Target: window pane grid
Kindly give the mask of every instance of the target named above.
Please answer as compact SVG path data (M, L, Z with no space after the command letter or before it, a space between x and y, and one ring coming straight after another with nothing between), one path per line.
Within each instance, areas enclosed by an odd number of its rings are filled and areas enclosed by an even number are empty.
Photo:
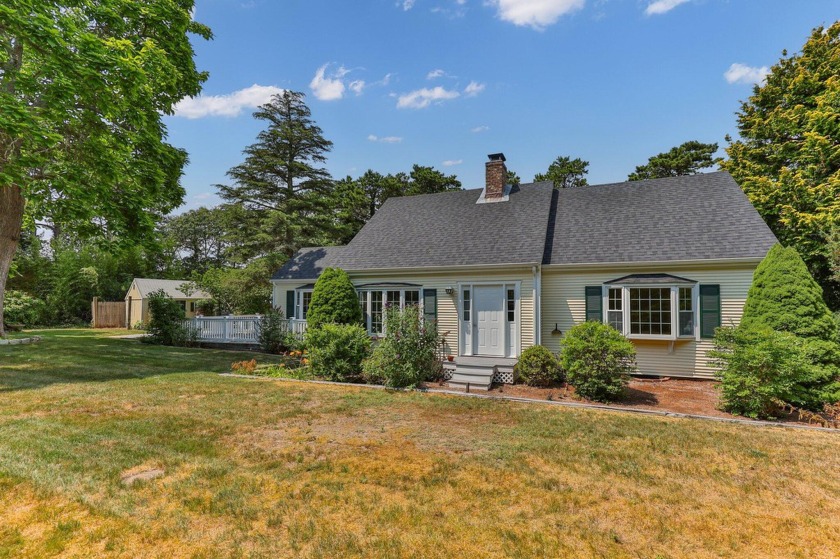
M692 288L679 288L679 336L694 336L694 317Z
M508 322L515 322L515 310L516 306L515 295L515 289L507 289L506 292L507 299L506 300L507 318Z
M371 334L378 334L382 333L383 319L383 295L381 291L370 291L371 306L370 304L371 310L370 312L371 316Z
M630 288L630 334L647 335L671 335L671 288Z
M470 297L470 290L466 289L463 293L463 321L469 321L470 319L471 302Z

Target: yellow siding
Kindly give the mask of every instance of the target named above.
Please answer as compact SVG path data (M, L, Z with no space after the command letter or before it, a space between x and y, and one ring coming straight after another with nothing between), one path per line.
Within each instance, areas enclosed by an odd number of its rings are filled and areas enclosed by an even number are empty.
M565 334L573 325L585 321L584 290L586 286L600 285L607 281L632 273L666 273L689 278L704 284L720 284L723 325L736 325L740 319L755 267L743 265L739 267L679 267L656 269L627 268L591 271L544 269L542 277L542 342L553 351L559 351L561 336L551 334L556 325ZM708 363L707 353L712 347L711 341L705 339L700 341L691 340L674 342L660 341L634 340L637 350L637 360L640 373L671 376L709 378L713 377L713 370Z
M353 273L351 279L355 285L370 283L389 282L403 282L421 285L425 289L436 289L438 304L438 327L441 334L446 334L445 352L458 355L458 340L459 330L457 302L457 294L447 295L444 290L448 287L456 288L459 283L479 282L520 283L520 350L533 345L534 335L534 298L533 293L534 285L532 272L529 267L512 271L470 271L442 273L425 273L421 271L403 274L383 274L373 275ZM311 282L305 281L274 280L274 307L285 307L286 292Z
M144 318L147 313L147 304L141 298L140 292L136 288L133 282L125 298L128 317L128 327L132 328L139 322L145 322Z

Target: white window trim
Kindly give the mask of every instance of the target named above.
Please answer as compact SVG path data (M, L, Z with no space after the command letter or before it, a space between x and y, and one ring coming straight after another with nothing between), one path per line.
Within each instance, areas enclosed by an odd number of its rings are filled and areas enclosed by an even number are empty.
M602 289L602 322L609 325L609 289L622 289L622 315L623 325L622 332L628 339L673 341L680 340L700 340L699 313L699 283L691 284L692 294L693 328L693 335L687 336L678 336L679 326L679 289L689 287L685 284L603 284ZM670 289L671 309L671 335L630 334L630 288L666 288Z
M303 293L312 293L314 288L306 288L304 289L295 289L295 303L294 316L296 320L305 320L303 316ZM311 297L310 299L310 305L311 303Z
M507 322L507 289L513 288L515 292L515 321L514 338L510 344L512 355L506 355L502 357L518 357L521 353L521 281L479 281L477 282L457 283L457 313L459 328L458 356L474 356L473 331L477 323L477 319L474 307L475 303L474 286L501 286L503 306L502 313L505 325ZM470 290L470 320L466 322L463 318L464 290ZM509 335L509 328L502 328L505 338L502 343L503 348L508 346L507 336Z
M418 306L422 318L424 311L423 290L422 286L413 287L401 286L395 287L374 288L356 287L357 296L361 293L365 293L365 328L368 334L373 337L380 337L384 336L385 322L385 307L387 304L387 292L392 291L400 291L400 308L405 309L405 295L407 291L414 291L418 292ZM382 295L382 316L383 332L372 332L372 316L371 311L372 303L371 292L380 292Z

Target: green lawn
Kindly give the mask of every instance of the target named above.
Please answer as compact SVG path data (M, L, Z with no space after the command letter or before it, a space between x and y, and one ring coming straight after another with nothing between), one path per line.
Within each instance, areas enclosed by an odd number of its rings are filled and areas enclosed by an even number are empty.
M106 337L117 332L78 330L39 331L46 339L36 345L0 347L0 557L438 557L601 557L654 558L837 557L840 534L840 434L743 426L433 395L220 377L233 361L252 357L242 353L155 347ZM123 474L162 467L164 477L126 487L120 482Z

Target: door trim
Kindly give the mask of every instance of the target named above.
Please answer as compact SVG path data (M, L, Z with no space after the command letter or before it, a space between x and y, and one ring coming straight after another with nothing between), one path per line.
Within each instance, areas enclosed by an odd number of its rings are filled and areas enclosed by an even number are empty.
M518 358L521 353L521 343L522 301L521 280L486 280L470 282L457 282L456 312L458 327L458 337L457 350L459 356L468 356L498 358ZM474 303L473 286L499 286L502 291L503 333L504 339L502 347L503 352L501 356L490 356L478 355L474 353L473 331ZM507 318L507 289L514 289L515 307L514 315L515 323L511 329ZM470 322L463 321L464 291L468 289L471 291Z

